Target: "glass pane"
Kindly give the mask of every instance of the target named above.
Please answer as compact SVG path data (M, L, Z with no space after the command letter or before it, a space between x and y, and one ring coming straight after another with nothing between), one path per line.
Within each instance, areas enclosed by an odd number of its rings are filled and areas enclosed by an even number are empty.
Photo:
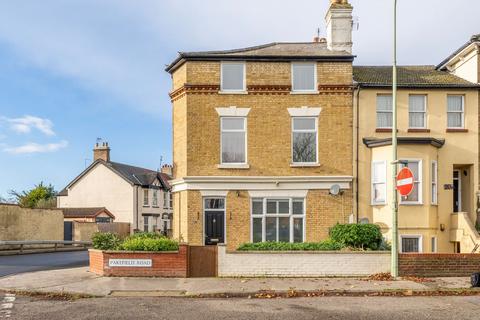
M303 218L294 218L293 221L293 228L294 228L293 232L294 242L303 242Z
M448 107L447 111L449 112L454 111L463 111L463 96L448 95L447 102Z
M425 110L425 106L426 96L422 95L410 95L409 98L409 111L412 112L424 112Z
M448 113L447 126L450 128L462 127L462 113L454 112L456 113Z
M419 201L419 183L414 183L414 186L411 193L404 199L407 201L411 201L415 202Z
M373 186L373 190L374 194L373 196L374 202L385 202L386 198L386 185L383 183L378 183L380 184L374 184Z
M313 163L316 162L316 132L308 133L303 133L293 132L293 162L309 162Z
M391 128L393 123L392 114L391 112L377 112L377 128Z
M293 64L293 90L315 90L315 81L314 77L315 73L315 64Z
M290 218L288 217L282 217L280 218L279 219L279 228L278 233L279 231L279 237L278 241L286 242L290 242Z
M252 203L252 214L257 215L262 215L263 213L263 200L261 199L254 199Z
M208 198L210 199L205 199L205 209L224 209L224 199L222 198Z
M227 63L222 65L222 90L244 90L244 63Z
M267 213L271 214L273 213L277 213L277 201L273 200L267 200Z
M293 129L296 130L315 130L315 122L316 122L314 118L293 118Z
M414 112L410 112L409 115L409 127L412 128L424 128L425 126L425 115L424 113Z
M273 217L267 217L266 220L266 241L277 241L277 218Z
M222 163L245 163L245 132L222 132Z
M262 242L262 218L254 218L253 221L253 228L252 232L253 238L253 242Z
M392 96L390 95L381 95L377 96L377 111L392 111Z
M289 200L279 200L279 209L278 213L287 214L289 213Z
M222 130L244 130L244 123L245 119L243 118L222 118Z
M374 183L381 182L386 182L386 172L385 163L383 162L376 162L373 164L373 168L372 179Z
M303 200L294 200L292 204L293 208L293 214L298 215L302 215L303 213Z
M402 252L419 252L419 239L417 238L406 238L402 237Z
M418 181L419 179L419 163L417 162L408 162L407 166L412 172L414 176L414 181Z

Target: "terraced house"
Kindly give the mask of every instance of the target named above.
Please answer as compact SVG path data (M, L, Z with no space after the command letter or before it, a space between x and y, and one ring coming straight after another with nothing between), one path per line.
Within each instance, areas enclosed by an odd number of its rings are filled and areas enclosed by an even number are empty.
M414 188L410 196L399 198L399 247L402 252L473 252L480 244L480 238L474 226L477 221L477 197L479 181L478 160L479 148L479 85L461 77L443 67L452 57L440 66L404 66L398 68L398 157L404 166L408 166L414 174ZM359 84L355 92L356 138L356 169L358 195L355 208L360 220L372 222L380 225L388 238L391 239L391 199L393 190L391 137L392 127L392 98L391 93L392 67L370 66L366 67L354 67L354 79ZM479 69L463 71L464 74L478 74Z
M173 145L174 179L171 183L174 194L173 237L193 245L226 244L229 249L235 249L240 243L272 240L293 242L316 241L326 238L330 227L337 222L344 223L353 219L353 195L352 190L353 168L353 103L351 38L352 24L352 8L347 1L333 1L326 17L328 33L327 40L319 39L309 43L274 43L236 50L201 52L183 52L168 66L167 71L172 75L173 87L170 94L173 105Z

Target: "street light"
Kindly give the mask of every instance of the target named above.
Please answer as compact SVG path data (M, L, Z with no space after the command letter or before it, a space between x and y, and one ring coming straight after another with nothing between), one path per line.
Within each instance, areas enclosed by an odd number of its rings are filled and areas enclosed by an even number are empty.
M393 0L393 15L394 13L393 22L393 58L392 81L392 155L392 182L393 186L392 193L392 234L391 257L391 274L394 278L398 277L398 209L396 185L397 167L398 162L397 159L397 70L396 66L397 62L396 51L396 30L397 8L397 0Z

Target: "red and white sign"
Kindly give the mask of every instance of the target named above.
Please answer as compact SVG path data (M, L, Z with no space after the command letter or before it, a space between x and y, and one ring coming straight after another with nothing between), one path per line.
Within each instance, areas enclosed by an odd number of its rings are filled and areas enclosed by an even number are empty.
M414 184L414 177L412 171L407 167L405 167L401 169L397 175L396 180L397 182L396 187L399 192L401 196L407 196L412 192Z

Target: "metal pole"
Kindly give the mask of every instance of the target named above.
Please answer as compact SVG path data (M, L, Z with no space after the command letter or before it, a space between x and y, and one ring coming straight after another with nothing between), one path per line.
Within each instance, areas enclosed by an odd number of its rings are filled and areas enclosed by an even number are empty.
M392 82L392 166L392 183L393 187L392 192L392 234L391 257L391 274L394 278L398 277L398 207L396 186L397 164L397 70L396 66L397 62L396 51L396 38L397 0L394 0L393 35L393 59Z

